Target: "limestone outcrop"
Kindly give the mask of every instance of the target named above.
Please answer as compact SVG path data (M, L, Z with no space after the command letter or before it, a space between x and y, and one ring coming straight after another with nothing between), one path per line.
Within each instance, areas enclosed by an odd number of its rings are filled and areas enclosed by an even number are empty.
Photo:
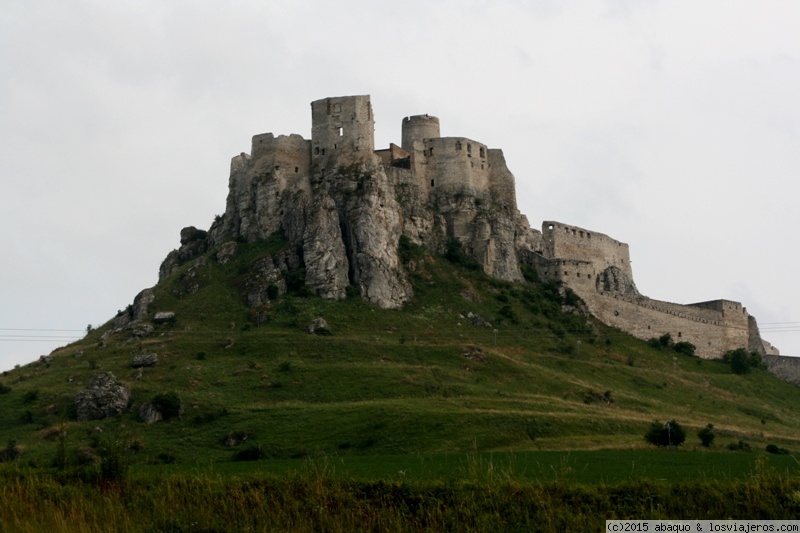
M87 387L76 394L75 401L77 420L89 420L102 419L116 415L126 410L130 399L130 390L119 382L111 372L103 372L95 375Z

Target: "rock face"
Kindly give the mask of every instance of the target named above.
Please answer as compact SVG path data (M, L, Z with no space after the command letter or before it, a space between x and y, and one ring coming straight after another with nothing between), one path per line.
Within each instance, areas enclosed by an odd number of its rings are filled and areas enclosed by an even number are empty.
M77 420L89 420L102 419L116 415L126 410L130 399L130 390L119 383L111 372L105 372L95 375L88 386L76 394L75 400Z

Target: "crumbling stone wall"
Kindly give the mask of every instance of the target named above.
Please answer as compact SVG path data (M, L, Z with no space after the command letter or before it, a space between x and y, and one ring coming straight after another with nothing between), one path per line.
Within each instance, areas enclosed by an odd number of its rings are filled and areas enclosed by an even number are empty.
M617 267L626 275L632 279L633 277L630 263L629 248L627 244L611 238L601 233L574 226L570 226L554 221L545 221L542 225L542 231L544 242L543 256L553 259L577 259L593 262L598 273L611 266Z
M372 163L374 156L374 118L369 95L332 97L311 102L312 114L312 162L319 168L334 168L338 166L346 166Z

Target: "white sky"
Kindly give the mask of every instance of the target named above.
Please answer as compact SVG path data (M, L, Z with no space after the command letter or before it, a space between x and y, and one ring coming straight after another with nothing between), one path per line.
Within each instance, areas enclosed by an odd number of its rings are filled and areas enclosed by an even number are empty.
M0 15L0 370L26 363L66 342L18 339L80 333L24 330L81 330L104 322L129 303L140 289L156 284L159 263L179 242L179 229L190 224L205 229L224 210L230 157L249 149L251 135L265 132L310 134L310 101L328 96L370 94L376 118L376 146L399 143L401 119L407 115L429 113L440 117L443 135L466 136L503 150L517 181L518 204L536 229L543 220L556 220L598 231L630 244L635 280L644 295L681 303L726 298L741 301L758 318L764 336L785 354L800 355L800 293L797 279L800 184L800 2L757 0L456 1L387 3L366 1L58 1L3 0Z

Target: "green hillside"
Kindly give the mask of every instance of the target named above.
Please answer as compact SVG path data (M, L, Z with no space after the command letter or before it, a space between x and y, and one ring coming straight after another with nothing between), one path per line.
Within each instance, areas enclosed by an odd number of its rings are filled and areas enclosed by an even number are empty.
M90 454L103 435L125 434L139 463L230 461L236 458L299 458L320 453L339 456L416 454L473 451L575 450L645 448L643 435L651 421L677 419L687 430L686 447L698 447L697 430L712 422L718 434L714 449L744 439L756 450L772 443L792 450L800 448L800 390L758 369L744 376L732 373L729 364L659 350L579 313L580 303L570 292L534 281L515 284L490 279L456 252L448 259L430 255L404 241L401 251L415 291L414 301L400 311L379 310L354 295L339 303L307 295L297 276L287 275L291 290L261 308L248 308L245 293L254 273L249 265L287 245L276 238L261 243L239 243L235 258L219 265L212 249L201 266L193 259L157 286L150 312L173 311L176 319L155 326L152 335L137 339L128 330L104 337L113 326L112 321L90 332L83 340L54 351L50 358L2 374L0 383L0 445L13 441L20 460L45 466L66 449L69 458ZM76 421L74 399L96 372L110 372L132 391L130 409L115 418L98 421ZM139 419L139 407L156 397L175 398L180 400L183 416L147 425ZM157 352L157 366L132 368L134 355ZM326 320L329 330L310 334L306 326L317 317Z

